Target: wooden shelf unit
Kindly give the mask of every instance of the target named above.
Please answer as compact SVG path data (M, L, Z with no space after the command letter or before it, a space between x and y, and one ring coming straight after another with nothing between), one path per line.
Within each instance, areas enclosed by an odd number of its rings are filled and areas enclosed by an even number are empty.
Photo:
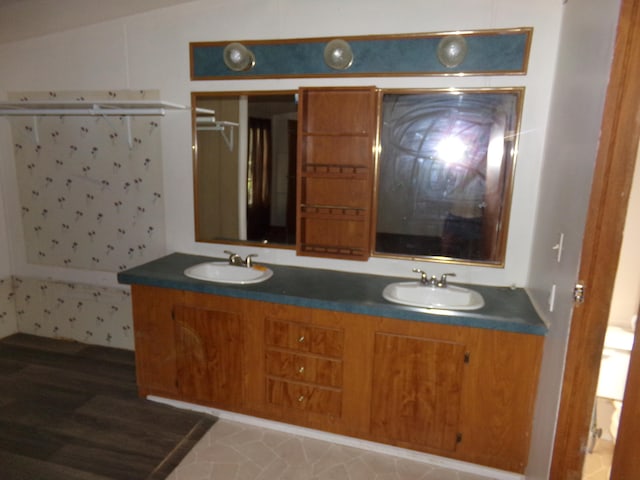
M298 126L297 219L297 255L319 256L357 260L366 260L370 253L370 230L372 215L372 198L374 175L374 149L376 134L377 95L375 87L353 88L304 88L300 90L300 112Z

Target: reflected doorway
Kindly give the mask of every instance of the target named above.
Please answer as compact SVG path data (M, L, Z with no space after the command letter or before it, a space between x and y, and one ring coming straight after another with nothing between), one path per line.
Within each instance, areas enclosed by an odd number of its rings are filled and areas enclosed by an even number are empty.
M640 300L640 251L636 248L640 241L640 170L637 160L627 211L623 238L609 313L607 330L604 345L589 437L588 448L584 463L582 480L609 479L614 449L617 436L630 357L634 339Z

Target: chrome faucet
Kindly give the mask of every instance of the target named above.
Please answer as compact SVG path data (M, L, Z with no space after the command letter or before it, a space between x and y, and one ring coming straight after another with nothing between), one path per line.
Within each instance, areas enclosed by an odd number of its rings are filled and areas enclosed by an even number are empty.
M252 258L258 256L257 254L250 254L243 260L241 256L233 252L225 250L224 253L227 253L229 256L228 261L230 265L245 267L250 268L253 266L253 262Z
M420 282L424 285L428 285L432 287L447 288L447 278L451 276L455 276L455 273L446 273L441 275L439 280L434 274L430 278L426 272L415 267L412 271L421 274Z
M251 268L253 266L253 262L251 258L259 256L256 254L250 254L245 258L244 263L244 264L247 268Z
M228 261L230 265L240 266L244 266L244 262L241 256L233 252L225 250L224 253L228 253L229 257Z
M457 276L456 275L455 273L445 273L441 275L440 279L437 283L436 286L442 288L446 288L447 286L447 277L453 276Z
M437 283L437 279L434 275L429 278L426 272L420 269L416 268L415 267L412 271L416 273L420 273L421 275L420 282L424 285L428 285L435 286Z

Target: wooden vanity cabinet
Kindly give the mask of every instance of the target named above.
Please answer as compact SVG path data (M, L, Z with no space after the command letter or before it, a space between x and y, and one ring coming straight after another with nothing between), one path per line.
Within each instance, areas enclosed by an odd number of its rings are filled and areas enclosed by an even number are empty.
M502 331L394 319L133 285L132 290L135 329L137 374L140 394L162 396L434 454L515 472L523 472L526 466L543 337Z

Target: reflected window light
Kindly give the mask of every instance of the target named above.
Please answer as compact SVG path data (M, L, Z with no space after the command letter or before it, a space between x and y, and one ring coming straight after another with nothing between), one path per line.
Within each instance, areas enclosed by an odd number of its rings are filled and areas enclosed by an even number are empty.
M436 146L436 150L439 159L449 164L459 162L464 158L467 148L465 144L460 138L453 136L449 136L442 139Z
M504 138L497 135L493 135L488 145L487 154L487 170L500 169L502 165L504 157Z

